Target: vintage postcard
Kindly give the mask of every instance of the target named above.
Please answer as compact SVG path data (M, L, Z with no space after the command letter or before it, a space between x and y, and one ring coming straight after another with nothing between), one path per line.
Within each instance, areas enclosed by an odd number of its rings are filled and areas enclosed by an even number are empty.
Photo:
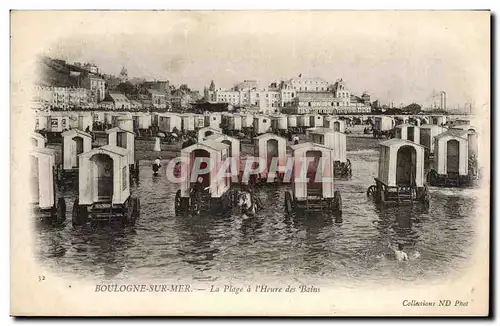
M18 316L483 316L489 315L490 199L490 11L11 11L11 315Z

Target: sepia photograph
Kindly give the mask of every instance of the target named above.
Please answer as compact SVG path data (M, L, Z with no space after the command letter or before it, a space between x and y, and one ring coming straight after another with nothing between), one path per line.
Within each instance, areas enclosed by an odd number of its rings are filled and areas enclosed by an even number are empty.
M281 10L40 11L14 10L10 12L11 96L10 168L11 316L485 316L489 314L490 227L491 11L485 10L439 11L385 11Z

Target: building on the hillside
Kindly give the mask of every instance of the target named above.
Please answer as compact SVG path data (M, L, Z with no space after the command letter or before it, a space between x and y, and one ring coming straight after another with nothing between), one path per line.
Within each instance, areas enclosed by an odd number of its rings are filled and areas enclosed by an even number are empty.
M116 92L109 92L104 101L103 100L103 104L110 108L114 110L130 110L131 108L131 103L130 101L124 94Z
M72 108L87 107L89 104L89 90L83 88L67 87L34 86L33 91L33 101L42 107L68 109Z
M190 93L186 91L179 89L178 89L173 92L172 92L170 100L171 102L172 109L181 110L188 109L192 106L191 105L192 98Z
M148 97L146 100L150 100L153 108L158 109L166 110L168 107L168 100L166 92L156 89L147 89L147 93Z
M99 74L99 69L95 64L89 63L85 63L82 68L93 74Z
M104 100L106 94L105 81L103 78L98 75L90 73L82 74L80 83L81 87L90 90L90 98L89 102L98 103Z

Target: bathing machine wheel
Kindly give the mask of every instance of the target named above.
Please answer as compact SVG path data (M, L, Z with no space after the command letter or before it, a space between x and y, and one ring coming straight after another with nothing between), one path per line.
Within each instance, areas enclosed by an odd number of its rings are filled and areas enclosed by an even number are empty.
M367 191L367 195L368 197L372 197L375 198L377 194L377 187L376 185L372 185L368 187Z

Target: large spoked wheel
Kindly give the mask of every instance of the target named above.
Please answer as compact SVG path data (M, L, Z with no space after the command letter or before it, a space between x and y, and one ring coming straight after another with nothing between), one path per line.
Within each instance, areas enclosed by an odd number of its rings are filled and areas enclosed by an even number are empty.
M377 187L374 185L372 185L368 187L367 191L367 195L368 197L372 197L375 198L377 191Z
M285 211L288 215L289 214L292 212L292 196L290 192L291 191L287 191L286 193L285 191Z
M88 211L86 206L83 206L79 205L79 203L78 199L75 199L73 206L72 215L72 222L73 226L78 226L86 223L88 218Z
M338 190L334 192L334 194L333 207L335 211L340 212L342 211L342 199L340 191L339 192Z

